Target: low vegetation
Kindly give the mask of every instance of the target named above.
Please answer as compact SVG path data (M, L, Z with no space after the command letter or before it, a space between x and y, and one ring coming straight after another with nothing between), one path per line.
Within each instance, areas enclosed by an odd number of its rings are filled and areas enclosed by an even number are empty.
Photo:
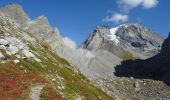
M1 60L0 69L0 82L1 80L0 87L0 96L4 99L8 99L17 98L20 100L27 100L29 97L31 87L35 84L45 84L45 86L41 92L41 100L55 100L66 99L73 100L77 98L88 99L94 99L92 100L100 99L109 100L113 98L107 95L102 91L91 84L90 81L83 76L76 67L72 66L65 60L56 55L50 48L47 44L43 43L43 45L38 45L41 43L27 43L29 47L31 50L30 51L35 54L37 58L41 60L41 62L38 62L31 58L24 58L23 59L22 54L20 58L18 58L14 55L8 55L5 51L1 50L1 53L6 57L2 62ZM18 59L19 63L15 64L12 60Z

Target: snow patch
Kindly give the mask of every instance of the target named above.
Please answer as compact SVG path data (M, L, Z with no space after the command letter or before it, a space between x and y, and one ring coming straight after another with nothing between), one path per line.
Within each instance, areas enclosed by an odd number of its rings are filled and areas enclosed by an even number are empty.
M116 44L116 46L119 42L119 37L117 35L116 37L116 33L118 30L122 25L119 26L114 28L111 28L110 31L110 35L108 35L110 38L110 40L115 42Z

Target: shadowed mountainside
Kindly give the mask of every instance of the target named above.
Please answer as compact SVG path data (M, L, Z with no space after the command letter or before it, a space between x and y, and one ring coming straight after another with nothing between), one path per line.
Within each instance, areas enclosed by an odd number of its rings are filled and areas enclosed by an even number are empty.
M161 52L155 56L145 60L133 60L123 61L120 63L122 64L115 67L115 75L121 77L132 77L142 79L149 79L160 80L168 84L170 83L170 52L169 54L170 48L170 34L169 37L164 41Z

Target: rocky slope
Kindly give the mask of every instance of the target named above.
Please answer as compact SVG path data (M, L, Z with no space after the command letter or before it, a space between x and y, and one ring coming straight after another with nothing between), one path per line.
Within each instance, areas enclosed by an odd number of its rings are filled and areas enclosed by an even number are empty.
M55 53L55 49L51 47L48 43L57 43L59 44L58 34L57 33L58 31L47 26L47 20L43 17L39 17L37 20L28 22L24 19L24 23L25 27L19 21L23 20L16 20L21 17L30 19L22 14L23 12L19 5L11 5L4 8L1 8L3 12L0 12L0 82L0 96L2 100L21 99L21 100L36 99L41 99L45 100L50 99L67 99L71 100L80 99L100 99L109 100L114 98L109 96L94 86L92 84L88 79L83 76L77 68L65 60L61 58ZM56 41L55 42L51 41L51 39ZM46 30L40 30L41 28ZM44 41L42 40L47 39ZM21 16L20 15L21 12Z
M165 100L169 100L170 98L170 89L169 85L170 81L170 74L169 76L170 70L170 66L169 68L170 62L170 57L169 53L170 47L169 49L170 41L170 34L169 36L164 42L160 53L148 59L144 60L134 60L122 61L121 65L116 66L115 75L118 77L110 77L96 81L99 86L105 91L109 93L107 94L115 95L119 98L123 97L132 99L133 96L133 98L146 99L152 99L150 100L156 99L156 100L160 99Z
M89 36L81 46L81 48L87 49L91 51L96 51L94 50L102 49L106 50L123 59L131 59L136 58L145 59L153 56L160 52L161 46L164 40L161 36L145 27L142 26L136 23L131 23L133 24L127 24L121 25L117 27L113 28L106 26L98 26Z
M109 77L99 80L96 81L97 86L98 86L104 91L108 94L114 96L119 100L125 99L126 100L169 100L170 98L170 87L165 83L161 81L149 79L138 79L131 77L130 78L126 77Z
M113 55L109 52L104 50L100 50L96 52L91 52L87 50L79 48L77 49L74 42L68 38L62 38L58 29L56 28L51 27L49 23L47 18L45 16L41 16L34 20L30 20L24 12L20 6L15 4L15 5L8 6L4 8L2 8L4 11L4 15L8 18L13 19L11 20L17 21L18 19L14 17L11 17L10 18L11 14L5 13L10 11L7 9L18 8L16 9L20 11L14 11L11 15L15 14L15 16L20 16L25 19L29 19L27 20L19 20L25 24L24 27L22 24L18 23L17 22L18 26L22 26L23 29L28 32L33 33L32 36L36 37L40 40L44 41L49 44L50 47L61 57L66 59L70 62L71 62L75 65L80 69L82 73L90 79L96 79L100 77L105 77L111 74L114 70L113 66L119 64L120 64L121 59ZM105 58L106 59L101 59L101 58Z

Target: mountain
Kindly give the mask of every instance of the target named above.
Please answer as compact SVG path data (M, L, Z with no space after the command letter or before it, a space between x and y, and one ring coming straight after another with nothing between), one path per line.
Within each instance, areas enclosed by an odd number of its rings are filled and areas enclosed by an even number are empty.
M168 52L166 48L170 47L168 45L164 45L168 43L166 39L162 47L164 39L163 37L147 28L135 23L128 24L124 24L119 26L115 28L108 26L99 26L94 30L80 47L81 48L88 50L91 52L106 51L110 53L110 54L104 57L99 55L103 53L98 53L101 61L109 61L109 55L114 55L118 59L119 57L120 64L114 65L115 61L116 60L112 60L113 69L110 69L114 75L107 76L98 78L97 80L94 80L95 84L108 94L114 96L119 99L152 99L169 99L169 94L170 88L165 80L169 80L168 67L169 63L168 58ZM166 53L161 57L163 48ZM167 67L161 67L167 65Z
M57 49L57 51L60 50L60 54L61 56L79 67L80 71L86 76L90 79L94 80L99 78L103 78L109 76L114 76L113 72L115 71L114 66L120 64L122 60L135 59L145 59L153 56L160 52L164 38L158 34L138 24L134 23L130 24L127 24L121 25L115 28L110 27L106 26L98 26L89 36L82 44L79 49L65 47Z
M169 74L170 70L169 65L170 65L170 61L169 57L170 55L168 51L170 50L169 46L170 44L170 34L169 37L164 41L161 52L158 54L150 58L145 60L141 60L129 61L122 62L122 64L116 67L116 72L115 74L119 76L123 76L132 77L130 76L137 78L146 78L158 80L161 80L168 84L170 83L170 78Z
M113 99L98 88L94 86L92 82L91 82L85 77L81 74L78 68L64 59L58 56L56 52L54 51L56 47L62 44L62 38L60 38L58 29L54 28L54 29L48 24L48 20L43 16L38 17L36 20L30 20L19 5L15 4L16 5L10 5L4 8L1 8L0 15L0 82L0 96L2 100L20 99L23 100L32 100L47 99L45 100L54 99L67 99L71 100L90 99L95 99L93 100L100 99L109 100Z
M33 20L29 18L22 8L18 4L13 4L2 8L0 8L0 71L0 96L4 99L10 99L20 97L19 99L57 99L68 99L75 100L87 99L102 100L123 99L162 99L170 99L169 92L170 88L167 84L169 79L168 77L169 53L168 54L169 46L169 38L163 43L164 39L163 37L147 28L135 23L128 23L116 27L104 26L97 26L96 28L82 44L80 47L76 47L75 42L67 37L62 37L58 27L52 27L49 22L47 17L41 16Z
M27 22L31 20L30 19L27 15L23 10L22 7L17 4L11 4L13 5L9 5L5 7L1 8L0 9L0 14L1 16L11 18L8 20L12 20L19 24L21 27L25 27Z
M164 40L164 38L156 33L147 28L140 25L136 23L131 23L129 24L124 24L114 28L107 26L98 26L89 36L82 44L80 47L84 49L87 49L91 51L95 51L99 49L107 50L108 51L121 58L125 60L130 59L136 59L134 58L144 59L149 58L155 55L160 52L161 46Z
M64 37L63 40L63 41L65 45L66 46L70 48L77 48L77 46L75 42L69 38L68 37Z
M115 94L119 97L125 97L129 98L129 96L132 97L134 97L142 99L163 99L167 100L170 99L169 93L170 89L169 85L170 81L170 74L169 76L170 70L170 56L168 51L170 50L169 45L170 47L170 34L167 39L166 38L162 46L161 52L154 56L150 58L143 60L139 59L135 60L122 61L121 64L116 66L115 68L115 72L114 74L118 77L109 77L102 80L97 80L98 84L103 90L108 92L115 96ZM111 89L113 90L108 90Z
M100 50L97 52L91 52L85 49L77 48L74 41L66 37L64 38L60 36L60 33L58 29L56 28L51 27L50 24L45 16L41 16L34 20L30 20L30 21L26 23L26 25L23 29L27 31L34 34L30 34L37 38L44 41L49 44L50 47L61 57L67 60L78 67L80 69L81 73L88 77L90 79L96 79L100 77L104 77L109 75L112 74L113 70L114 70L113 66L119 64L120 64L121 59L113 55L112 56L110 52L104 50ZM101 59L101 57L107 59Z

